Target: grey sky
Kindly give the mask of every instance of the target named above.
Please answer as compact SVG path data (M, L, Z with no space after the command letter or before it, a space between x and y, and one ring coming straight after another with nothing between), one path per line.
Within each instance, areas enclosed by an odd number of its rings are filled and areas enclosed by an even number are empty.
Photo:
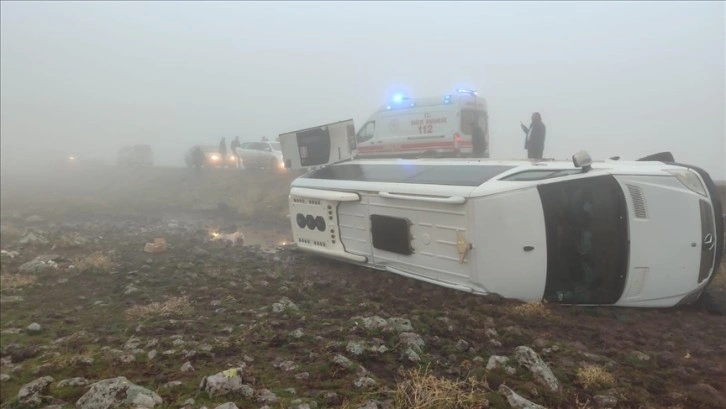
M422 2L384 3L122 2L1 2L1 128L3 161L30 155L93 155L110 161L123 143L152 143L159 163L181 165L184 152L193 143L217 144L220 137L252 139L352 117L358 126L399 87L414 96L440 96L461 85L474 87L487 99L490 110L491 154L498 158L524 157L523 136L518 124L539 110L548 128L545 157L569 158L576 150L587 149L596 160L617 154L630 159L663 150L671 150L679 161L703 166L718 179L726 179L725 11L723 2L484 3Z

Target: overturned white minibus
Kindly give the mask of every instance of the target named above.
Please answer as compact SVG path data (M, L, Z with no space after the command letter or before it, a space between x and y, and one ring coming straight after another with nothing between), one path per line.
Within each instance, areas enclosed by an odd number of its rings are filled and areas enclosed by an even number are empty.
M348 160L323 166L292 181L289 199L291 226L298 249L461 290L523 300L573 304L645 307L668 307L696 301L717 271L723 248L723 221L721 203L708 173L698 168L661 160L591 162L587 153L578 153L570 161L508 161L453 159L402 159ZM344 151L355 152L354 142L322 142L318 133L316 145L336 146L336 152L317 152L318 165L340 158L338 148L345 144ZM284 154L307 152L306 139L292 133L280 136ZM300 158L288 158L299 165Z

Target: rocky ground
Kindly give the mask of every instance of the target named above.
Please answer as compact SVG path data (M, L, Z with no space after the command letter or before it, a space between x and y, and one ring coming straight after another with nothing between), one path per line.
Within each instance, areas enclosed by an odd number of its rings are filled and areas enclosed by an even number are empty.
M172 408L385 408L508 408L726 408L726 319L717 305L664 310L565 307L523 303L462 293L379 272L301 254L285 244L290 238L285 211L288 182L294 175L224 172L195 175L179 168L129 174L113 170L93 171L78 169L22 179L3 174L0 231L2 254L0 296L0 407L109 408L115 407ZM726 291L724 274L715 280L711 295L718 301ZM162 237L167 247L158 253L144 253L144 245Z

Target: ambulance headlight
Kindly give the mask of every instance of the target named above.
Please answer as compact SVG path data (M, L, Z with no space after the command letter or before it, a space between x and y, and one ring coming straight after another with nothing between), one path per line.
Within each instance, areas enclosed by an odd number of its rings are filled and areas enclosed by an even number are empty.
M687 188L692 191L697 193L703 196L707 196L706 190L697 175L689 170L685 169L681 169L677 170L667 170L667 172L675 176L677 180Z
M211 155L211 159L212 161L216 161L220 160L220 157L217 155Z

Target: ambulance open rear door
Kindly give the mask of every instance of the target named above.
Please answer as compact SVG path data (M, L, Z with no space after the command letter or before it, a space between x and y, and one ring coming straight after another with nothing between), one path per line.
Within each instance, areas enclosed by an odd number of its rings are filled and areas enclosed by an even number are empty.
M354 121L351 119L319 126L279 135L285 168L290 169L300 169L323 166L347 160L355 157L357 150L355 135Z

